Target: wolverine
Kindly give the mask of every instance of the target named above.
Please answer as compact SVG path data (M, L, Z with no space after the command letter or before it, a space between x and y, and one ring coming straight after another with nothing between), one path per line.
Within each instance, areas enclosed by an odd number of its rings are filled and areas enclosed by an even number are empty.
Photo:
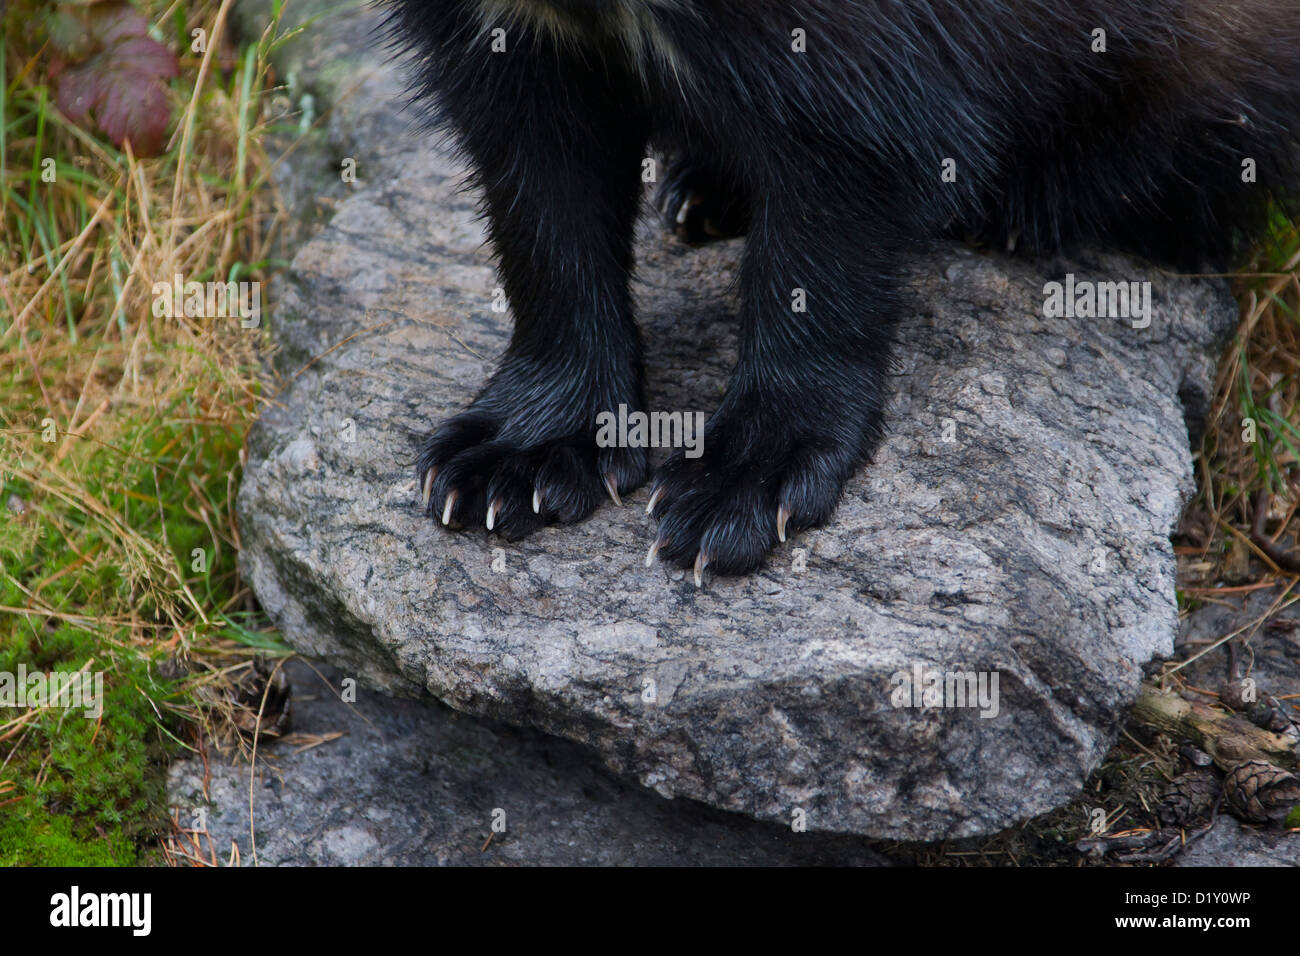
M829 521L845 484L883 436L886 372L903 309L898 264L921 244L965 234L1043 254L1086 242L1109 244L1180 269L1229 265L1278 210L1292 210L1300 173L1300 0L391 0L392 35L412 53L413 93L452 134L471 171L514 320L513 335L495 373L464 411L439 425L418 454L417 475L426 511L447 527L482 526L513 541L548 523L573 523L650 481L648 508L658 527L649 555L701 573L750 573L787 535ZM651 475L645 447L601 447L597 417L621 409L646 414L641 343L629 290L644 161L662 155L657 202L669 229L690 241L745 234L739 274L739 357L694 458L677 451Z

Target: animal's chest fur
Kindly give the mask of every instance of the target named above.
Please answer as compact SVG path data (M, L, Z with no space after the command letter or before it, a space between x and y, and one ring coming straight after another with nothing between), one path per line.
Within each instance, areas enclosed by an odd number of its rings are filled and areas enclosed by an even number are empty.
M679 57L658 19L662 15L686 8L685 0L477 0L485 22L500 24L520 24L531 30L552 37L562 45L574 48L596 44L607 50L611 41L625 50L638 73L644 74L653 62L676 72L680 69Z

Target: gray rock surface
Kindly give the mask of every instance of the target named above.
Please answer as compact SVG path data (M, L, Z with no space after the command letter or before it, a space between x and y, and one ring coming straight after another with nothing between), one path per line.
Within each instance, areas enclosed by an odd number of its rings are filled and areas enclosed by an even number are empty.
M333 135L370 172L296 258L287 280L275 290L271 324L288 384L253 431L239 504L243 568L263 605L295 646L388 693L431 694L462 711L582 741L611 767L656 790L785 824L801 811L812 829L929 840L991 832L1067 801L1105 754L1146 661L1171 653L1177 620L1170 535L1192 483L1183 408L1203 410L1217 345L1236 313L1222 287L1155 275L1138 263L1111 255L1060 263L979 254L948 245L911 262L913 306L904 330L887 443L851 486L831 526L796 537L752 578L713 580L701 591L680 573L641 567L652 533L643 492L574 528L548 529L514 546L478 532L450 536L420 514L413 464L420 437L477 390L509 337L508 317L491 310L495 281L471 196L457 191L461 171L434 142L392 134L401 103L380 98L364 102L364 122L340 122ZM734 302L727 293L740 245L688 250L645 226L639 248L639 309L649 353L650 408L710 412L734 355ZM1154 279L1155 316L1146 330L1118 320L1043 318L1043 284L1069 273L1098 280ZM974 710L892 707L893 674L924 669L997 673L999 714L983 720ZM377 91L399 87L389 64L369 74Z
M277 236L277 256L290 257L299 245L332 217L336 203L386 168L393 168L393 159L412 146L408 133L414 118L398 108L403 101L405 81L388 65L382 21L383 6L373 0L286 0L275 35L281 38L272 58L280 91L272 98L269 111L273 119L267 144L278 153L273 178L289 214ZM272 12L277 0L240 0L232 9L233 24L240 37L252 43L272 28ZM344 163L350 160L356 181L344 183ZM376 103L392 108L374 109Z
M1194 686L1216 689L1229 677L1229 654L1222 638L1234 635L1241 648L1239 665L1244 668L1244 676L1255 682L1258 696L1270 695L1289 700L1296 719L1300 719L1300 608L1284 581L1280 580L1272 586L1242 595L1230 593L1200 607L1185 617L1177 642L1178 660L1195 658L1183 671L1185 679Z
M1183 867L1300 867L1300 834L1272 831L1246 826L1231 817L1221 816L1216 820L1212 830L1200 838L1176 858L1175 865Z
M287 667L293 689L293 738L259 745L252 804L259 865L880 865L883 861L862 838L791 830L683 801L668 801L597 767L582 747L541 733L468 719L434 702L396 700L361 691L354 705L342 703L337 673L319 674L293 661ZM211 755L207 767L197 758L174 764L169 777L169 798L188 827L204 809L201 848L226 861L234 844L244 865L254 862L249 823L250 765ZM337 734L343 736L303 751L308 736ZM504 824L504 832L492 832L494 818Z

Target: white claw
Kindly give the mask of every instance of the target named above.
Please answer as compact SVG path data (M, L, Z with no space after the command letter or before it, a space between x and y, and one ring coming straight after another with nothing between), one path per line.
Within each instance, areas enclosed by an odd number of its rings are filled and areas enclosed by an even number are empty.
M703 202L703 197L697 193L693 193L682 202L676 215L675 220L677 225L685 225L693 208Z
M532 499L532 508L535 514L540 514L541 504L540 489L535 488Z
M781 505L778 510L777 521L778 538L781 543L786 542L786 526L791 513L785 505Z
M616 506L621 507L622 503L618 493L613 472L610 472L605 475L604 483L607 490Z
M645 567L649 568L653 566L656 557L661 544L660 540L657 537L650 547L645 559Z
M436 469L430 468L426 473L424 477L422 489L422 508L428 509L433 484L436 474Z
M486 518L486 528L490 531L494 529L495 518L499 508L499 499L493 501L489 506Z
M653 509L664 494L664 489L660 487L654 490L650 498L646 508L646 515L653 515Z
M447 496L442 516L442 524L447 527L450 523L453 507L458 493L456 490L452 490Z
M697 556L694 567L694 581L697 588L701 588L703 584L703 571L709 562L709 558L702 550Z

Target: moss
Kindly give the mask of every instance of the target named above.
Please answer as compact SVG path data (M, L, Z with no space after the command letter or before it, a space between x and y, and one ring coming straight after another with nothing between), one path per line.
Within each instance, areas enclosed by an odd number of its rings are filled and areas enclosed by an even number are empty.
M106 663L105 648L97 635L63 624L38 634L11 636L0 649L0 671L15 673L19 670L76 672L89 662L88 674L104 666L102 692L97 716L82 709L48 708L23 724L23 745L14 749L3 777L10 787L2 796L12 801L0 839L0 860L21 857L22 862L54 865L60 860L76 862L71 846L82 841L85 865L134 859L133 845L152 836L166 816L162 769L168 750L154 703L165 701L176 692L170 685L150 676L146 660L127 654Z
M33 800L24 800L16 806L10 805L11 814L0 819L0 866L122 866L136 864L137 857L134 845L119 831L75 832L76 824L69 817L52 815Z

